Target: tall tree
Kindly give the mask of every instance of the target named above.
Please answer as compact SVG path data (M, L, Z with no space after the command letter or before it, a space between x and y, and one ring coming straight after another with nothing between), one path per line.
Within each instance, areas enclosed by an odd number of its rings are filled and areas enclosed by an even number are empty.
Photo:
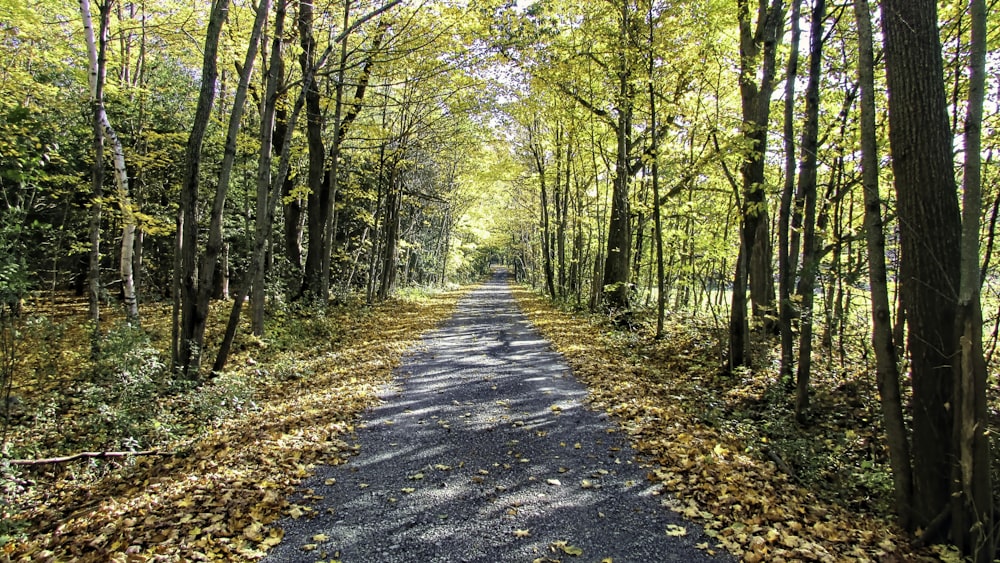
M180 316L179 330L175 329L173 362L188 378L197 378L200 367L201 347L195 333L198 326L198 286L197 253L199 225L199 181L202 146L214 103L218 77L217 54L222 28L228 15L229 0L213 0L207 27L199 94L194 118L185 151L184 171L177 219L176 276L179 282Z
M613 122L616 140L615 169L607 236L606 254L603 276L605 305L612 310L627 311L630 305L629 301L630 263L632 244L630 217L630 193L631 189L630 156L634 142L633 121L636 99L633 75L635 71L627 48L632 41L633 15L628 0L617 0L618 43L613 72L617 82L616 103L616 116Z
M260 0L237 87L230 112L223 156L210 217L208 238L198 271L198 284L193 314L188 320L193 324L186 329L197 350L201 350L203 344L210 302L214 289L214 278L219 260L224 248L223 231L223 216L229 189L229 185L236 156L238 139L249 87L264 25L268 21L270 0ZM190 252L198 252L196 247Z
M101 223L104 174L104 117L105 113L103 97L106 78L106 53L108 24L110 15L110 4L106 2L100 5L99 20L100 41L98 45L95 35L89 0L80 0L80 9L84 27L88 58L88 66L90 90L91 118L93 133L92 196L90 215L90 243L88 277L90 316L95 336L94 342L96 346L100 325L100 302L101 298L100 261Z
M871 288L872 343L876 361L876 380L882 411L893 479L895 508L901 527L912 530L912 503L913 485L909 443L904 419L899 377L897 348L894 340L885 259L886 245L882 212L882 202L879 192L879 157L876 130L876 116L873 44L870 7L867 0L855 0L854 6L859 42L858 73L861 92L860 105L861 166L865 208L865 233L868 250L868 269Z
M268 70L266 75L265 90L262 102L259 135L259 142L254 241L254 255L252 259L255 265L264 265L264 257L269 241L271 230L269 211L273 203L270 196L273 181L271 167L274 145L275 114L279 95L279 87L283 77L283 54L284 28L288 0L277 0ZM251 303L252 330L255 335L262 336L264 332L266 291L265 282L267 271L266 267L254 267L252 280ZM290 140L292 128L290 123L286 137Z
M545 287L550 297L554 300L557 296L555 286L550 233L551 233L550 225L547 178L547 166L548 158L544 144L540 119L535 115L527 128L528 137L527 142L530 155L539 181L540 197L540 235Z
M900 265L900 299L908 320L908 344L912 376L913 519L914 526L925 527L950 509L952 466L955 457L953 399L955 353L959 350L955 327L960 269L961 223L953 165L952 140L944 87L936 2L932 0L883 0L882 11L888 93L890 140L899 225Z
M800 17L802 0L792 0L790 22L791 26L789 55L787 63L784 97L784 144L785 158L784 183L780 198L778 223L779 309L779 324L781 347L780 373L782 378L790 382L793 374L794 363L793 340L793 321L794 309L791 297L795 269L790 244L791 204L795 186L796 151L795 146L795 96L798 73L799 47L801 32Z
M960 275L957 318L955 323L956 337L961 347L957 353L954 392L956 466L955 471L952 516L952 534L955 542L978 563L989 563L996 555L989 441L986 433L989 423L987 406L988 376L982 345L981 278L979 270L980 252L980 216L982 205L981 139L986 76L987 32L987 10L985 0L970 0L971 37L970 42L968 104L964 135L963 196Z
M816 0L811 14L809 71L806 93L806 118L802 136L802 158L800 163L798 192L799 198L804 201L802 271L796 293L801 297L800 312L800 329L799 358L796 376L795 412L800 421L809 405L809 385L811 365L813 326L813 305L815 282L819 267L816 228L818 146L819 128L820 76L822 69L825 9L825 0Z
M749 341L749 320L747 314L747 293L748 281L759 286L757 291L750 290L765 316L773 298L773 282L770 275L770 249L767 232L768 224L765 167L771 95L773 91L779 33L783 26L784 12L782 0L759 1L756 17L756 24L752 21L749 0L737 0L737 12L739 28L740 72L739 81L744 132L748 153L741 166L742 186L741 232L740 247L734 278L729 327L728 369L751 364ZM767 287L771 287L769 299Z

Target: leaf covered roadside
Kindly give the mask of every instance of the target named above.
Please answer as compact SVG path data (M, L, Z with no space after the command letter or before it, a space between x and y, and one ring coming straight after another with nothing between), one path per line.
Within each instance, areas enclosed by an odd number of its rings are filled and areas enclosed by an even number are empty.
M663 486L664 505L703 525L712 542L698 546L711 551L724 549L747 561L891 561L938 560L928 552L917 553L908 546L908 538L889 521L869 513L859 513L822 499L799 484L772 461L763 459L743 438L722 430L726 424L707 425L699 414L705 410L704 402L714 400L698 387L698 366L713 365L708 350L691 341L700 335L679 324L668 325L665 337L658 343L638 343L645 337L626 338L571 312L560 311L543 297L517 286L513 289L520 305L538 329L549 339L572 367L576 376L588 385L591 405L614 415L633 445L651 465L646 478ZM666 347L655 354L658 359L676 357L669 365L650 360L651 346Z
M377 401L376 389L389 382L402 355L422 333L450 314L461 292L453 291L418 300L394 300L372 308L347 307L330 311L323 317L282 319L286 323L299 323L294 346L269 348L260 342L234 357L233 365L259 382L254 397L255 408L237 411L214 428L179 448L176 456L134 458L109 468L104 479L75 481L75 468L58 468L27 477L36 481L20 504L33 507L17 516L27 521L26 540L6 544L0 554L16 561L43 561L252 560L263 556L268 548L282 541L282 531L272 523L284 514L298 519L312 510L287 501L295 486L318 464L342 464L357 448L348 443L356 416Z

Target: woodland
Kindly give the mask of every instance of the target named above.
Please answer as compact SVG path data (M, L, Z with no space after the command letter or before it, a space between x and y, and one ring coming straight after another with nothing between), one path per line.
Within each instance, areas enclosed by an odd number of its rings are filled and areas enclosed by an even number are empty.
M0 557L16 560L257 559L282 539L274 520L310 512L284 497L314 464L348 460L352 426L413 339L447 315L461 292L500 264L510 269L523 307L591 387L593 405L616 415L640 452L661 465L648 476L681 499L674 508L707 527L716 545L746 560L995 560L997 548L997 393L1000 286L995 236L1000 208L1000 11L995 0L517 0L132 0L0 0Z

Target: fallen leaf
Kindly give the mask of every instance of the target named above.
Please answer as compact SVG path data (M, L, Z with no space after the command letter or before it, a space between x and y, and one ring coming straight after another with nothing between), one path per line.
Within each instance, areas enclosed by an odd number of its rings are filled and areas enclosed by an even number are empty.
M666 528L666 535L676 537L686 536L687 532L686 528L677 525L669 524Z

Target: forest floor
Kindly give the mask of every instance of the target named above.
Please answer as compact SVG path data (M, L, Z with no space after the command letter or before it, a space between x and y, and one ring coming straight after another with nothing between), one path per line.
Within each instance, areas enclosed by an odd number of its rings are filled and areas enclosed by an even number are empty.
M243 338L226 374L195 388L155 381L152 403L143 403L148 368L160 367L169 332L167 308L157 305L144 310L149 341L139 347L125 331L116 362L89 361L88 341L79 304L50 305L28 313L15 390L19 412L7 433L8 457L44 457L97 449L156 449L169 455L98 459L28 468L0 463L0 558L28 561L254 560L280 545L307 560L320 560L330 534L294 535L310 519L322 520L316 506L329 491L302 492L303 479L352 460L364 447L355 440L373 429L357 427L361 413L376 407L397 366L418 337L452 315L461 291L400 300L376 307L344 306L320 316L290 309L275 312L266 340ZM866 397L865 390L817 392L814 426L797 430L772 395L775 384L752 372L736 378L717 377L718 352L710 330L686 319L668 323L668 337L655 341L646 333L612 331L598 318L561 310L532 292L514 287L519 305L588 388L588 407L609 416L618 429L607 438L626 440L650 466L642 470L643 487L658 490L670 509L704 527L701 550L726 550L746 561L939 560L952 554L942 546L915 551L885 515L879 467L860 467L878 446L862 417L875 417L869 405L846 403L844 397ZM543 558L570 560L578 544L548 539L546 526L520 528L511 520L509 538L537 544ZM421 480L401 469L398 502L413 502L433 473L453 474L433 467ZM559 475L558 466L547 487L572 487L578 492L597 477ZM496 468L474 467L483 480L499 478ZM569 420L558 401L547 413L557 420ZM686 534L686 525L674 524L662 533ZM119 389L112 397L99 395L104 388ZM440 431L441 418L428 423ZM448 425L464 424L462 415Z

